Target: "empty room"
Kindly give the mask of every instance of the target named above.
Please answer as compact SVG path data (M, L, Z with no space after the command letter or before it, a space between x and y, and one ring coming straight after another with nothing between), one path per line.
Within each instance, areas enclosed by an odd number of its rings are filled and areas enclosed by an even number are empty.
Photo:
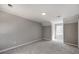
M78 35L79 30L79 4L0 4L0 54L79 54L79 38L78 40L79 34Z

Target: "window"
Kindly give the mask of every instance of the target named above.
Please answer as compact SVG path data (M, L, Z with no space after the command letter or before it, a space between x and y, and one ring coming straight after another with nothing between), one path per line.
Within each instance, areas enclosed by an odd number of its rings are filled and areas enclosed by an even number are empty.
M57 39L61 41L63 38L63 25L61 24L56 24L55 27L55 39Z

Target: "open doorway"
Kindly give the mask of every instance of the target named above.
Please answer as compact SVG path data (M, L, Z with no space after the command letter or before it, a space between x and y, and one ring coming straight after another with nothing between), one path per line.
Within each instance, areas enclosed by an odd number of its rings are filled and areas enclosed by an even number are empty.
M55 40L59 42L63 43L63 24L61 23L57 24L55 24Z
M52 23L52 41L59 42L60 43L64 43L64 38L63 25L63 18L62 20L57 22L57 21L50 22Z

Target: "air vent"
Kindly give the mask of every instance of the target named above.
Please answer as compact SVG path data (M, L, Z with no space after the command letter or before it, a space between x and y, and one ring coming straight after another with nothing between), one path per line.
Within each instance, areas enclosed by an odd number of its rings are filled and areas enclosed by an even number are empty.
M59 18L62 16L57 16Z
M12 4L8 4L9 7L13 7L13 5Z

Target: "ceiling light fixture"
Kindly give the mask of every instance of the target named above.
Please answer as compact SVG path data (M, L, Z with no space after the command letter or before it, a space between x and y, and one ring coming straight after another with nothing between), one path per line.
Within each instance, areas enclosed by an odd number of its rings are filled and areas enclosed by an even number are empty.
M46 13L42 13L42 15L46 15Z

